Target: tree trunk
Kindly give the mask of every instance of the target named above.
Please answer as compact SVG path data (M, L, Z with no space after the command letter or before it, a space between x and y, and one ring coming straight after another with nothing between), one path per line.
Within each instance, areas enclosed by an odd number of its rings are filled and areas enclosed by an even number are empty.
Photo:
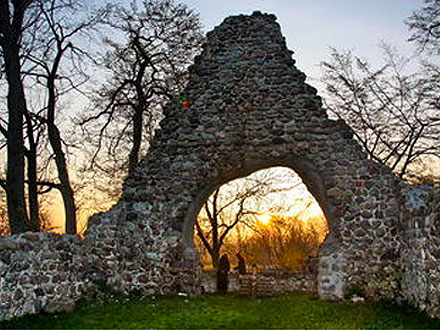
M74 193L70 183L65 156L62 149L61 138L60 133L58 129L53 123L48 123L49 140L55 155L55 161L57 169L58 174L58 178L60 182L60 190L62 195L64 206L65 211L66 231L67 234L77 234L76 221L76 211L74 199Z
M26 113L25 118L26 118L29 149L26 156L27 160L28 191L29 215L30 221L29 226L29 230L36 232L40 230L39 219L39 206L38 197L37 174L37 145L34 138L33 131L33 127L31 119L29 113Z
M24 148L23 125L23 116L26 110L26 104L23 86L20 77L19 46L12 38L5 38L2 47L8 85L8 93L7 97L8 113L7 166L6 182L7 188L7 201L9 222L12 234L20 233L25 231L28 223L25 203L24 182Z
M37 177L36 154L33 153L36 151L30 151L29 150L30 154L27 158L28 180L28 192L29 214L29 230L34 231L39 231L40 228L39 223L39 209L38 194Z
M143 112L137 109L136 110L132 117L133 121L133 144L129 156L129 162L128 175L131 176L136 168L138 164L139 160L139 152L141 144L142 139L143 119Z
M211 255L212 264L214 269L217 269L218 267L220 256L220 249L215 247L214 248Z
M49 141L55 156L55 161L58 174L58 178L60 182L60 189L63 200L65 212L65 218L66 234L77 234L76 221L76 210L74 198L74 193L70 183L65 155L62 146L61 134L55 123L56 90L55 84L56 74L63 52L62 50L59 50L56 57L51 74L48 77L47 85L48 93L47 121L48 129Z

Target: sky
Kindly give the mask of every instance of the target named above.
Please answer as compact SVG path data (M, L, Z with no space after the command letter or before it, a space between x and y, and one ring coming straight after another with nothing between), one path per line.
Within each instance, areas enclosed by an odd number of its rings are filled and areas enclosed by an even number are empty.
M220 0L181 0L199 13L206 33L222 22L227 16L241 14L250 14L256 10L276 15L283 34L286 38L289 49L295 52L294 57L297 62L297 67L308 75L308 82L319 89L320 62L329 58L329 47L334 47L354 50L355 54L364 57L374 63L380 64L381 51L378 46L381 41L389 42L401 52L410 55L416 48L405 40L410 36L403 21L416 9L422 6L422 0Z

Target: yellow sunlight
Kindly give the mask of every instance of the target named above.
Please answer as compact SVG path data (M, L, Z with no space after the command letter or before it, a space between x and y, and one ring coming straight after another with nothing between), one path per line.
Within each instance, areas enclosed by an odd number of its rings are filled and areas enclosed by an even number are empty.
M273 217L269 214L260 213L262 214L258 214L257 217L258 221L263 224L266 225L269 223L272 218Z

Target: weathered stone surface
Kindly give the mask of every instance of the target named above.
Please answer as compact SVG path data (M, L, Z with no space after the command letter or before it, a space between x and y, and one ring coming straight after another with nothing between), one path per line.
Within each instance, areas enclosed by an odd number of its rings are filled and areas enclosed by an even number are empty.
M84 264L89 264L94 257L87 255L91 252L86 250L82 241L77 237L43 233L26 233L0 239L0 243L6 250L1 253L11 251L10 264L2 263L7 266L2 268L0 275L0 298L1 319L7 319L26 314L39 313L44 307L54 303L56 304L62 300L71 305L81 296L82 292L74 293L68 290L82 284L86 285L90 281L85 278L85 269ZM58 242L66 242L61 248ZM29 241L31 244L22 244ZM58 294L62 290L62 295Z

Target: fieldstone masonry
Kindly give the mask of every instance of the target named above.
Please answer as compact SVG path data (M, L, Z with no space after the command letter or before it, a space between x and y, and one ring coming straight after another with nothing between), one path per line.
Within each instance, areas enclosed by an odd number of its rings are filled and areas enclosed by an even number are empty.
M402 234L402 267L404 271L402 281L402 291L406 299L412 304L423 310L426 309L431 316L440 317L440 191L426 186L424 187L406 187L403 192L406 199L404 200L405 204L401 218L404 223L404 231Z
M82 295L94 281L100 280L123 292L141 292L145 294L200 293L200 263L193 247L193 231L194 221L204 201L220 185L262 169L277 166L289 167L298 173L321 206L329 222L330 234L321 248L317 276L318 293L324 299L339 299L353 292L372 298L405 299L434 316L440 317L440 244L439 193L428 187L408 187L386 167L367 159L352 137L351 129L342 121L329 119L314 88L305 83L305 75L297 69L274 16L256 12L250 16L229 17L208 35L201 54L189 69L189 83L179 98L164 107L164 117L147 154L133 175L126 180L121 200L110 211L92 216L84 239L47 234L24 234L0 239L0 320L46 309L57 310L71 304Z

